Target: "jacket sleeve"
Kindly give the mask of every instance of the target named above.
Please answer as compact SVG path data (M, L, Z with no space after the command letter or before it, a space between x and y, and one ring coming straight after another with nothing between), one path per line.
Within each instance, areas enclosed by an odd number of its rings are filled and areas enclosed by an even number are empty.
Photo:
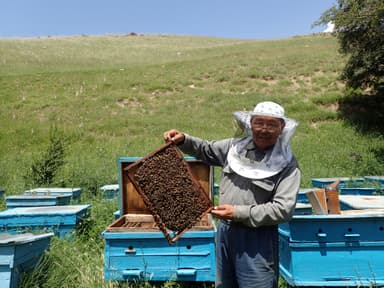
M185 134L185 139L183 143L178 146L180 150L187 154L196 158L203 161L209 165L216 166L223 166L226 160L227 154L232 141L232 139L226 139L218 141L209 141L205 140Z
M301 178L301 172L297 167L291 174L281 181L277 188L273 199L269 202L260 204L246 205L234 205L234 219L236 222L240 222L249 227L257 227L267 225L274 225L288 221L291 219L295 208L297 194L299 189Z

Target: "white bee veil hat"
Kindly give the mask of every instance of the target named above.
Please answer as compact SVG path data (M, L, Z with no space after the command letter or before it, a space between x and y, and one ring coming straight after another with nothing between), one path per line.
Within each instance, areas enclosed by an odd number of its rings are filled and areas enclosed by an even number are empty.
M257 103L253 111L239 111L233 113L234 117L239 124L245 131L248 137L234 145L230 150L227 157L230 168L243 177L254 179L262 179L270 177L278 173L289 164L293 156L290 144L290 140L294 133L298 124L295 120L286 117L284 108L280 105L271 101ZM251 120L253 116L267 116L282 119L286 122L282 132L273 148L267 152L263 160L259 162L253 161L245 157L243 149L252 139Z
M274 102L270 101L264 101L266 102L261 102L256 105L254 109L250 114L253 116L259 115L260 116L267 116L284 119L285 113L285 112L284 108L280 105Z

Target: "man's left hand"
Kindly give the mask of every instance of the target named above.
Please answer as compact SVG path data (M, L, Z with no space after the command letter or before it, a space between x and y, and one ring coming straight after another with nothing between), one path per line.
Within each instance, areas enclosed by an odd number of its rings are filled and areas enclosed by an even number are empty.
M234 207L232 205L224 204L225 205L216 206L211 210L211 214L216 217L220 219L230 220L234 219L233 218Z

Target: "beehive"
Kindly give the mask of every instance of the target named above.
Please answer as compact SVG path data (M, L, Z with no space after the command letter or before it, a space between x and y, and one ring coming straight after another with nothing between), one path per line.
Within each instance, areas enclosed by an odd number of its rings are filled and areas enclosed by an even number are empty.
M364 183L364 178L356 177L358 178L342 177L333 177L331 178L312 178L311 180L313 187L322 188L324 188L329 185L337 181L339 181L338 188L340 188L348 186L356 186L360 185Z
M55 187L48 187L46 188L36 188L29 190L24 191L24 195L70 195L73 200L80 200L81 196L82 189L80 188L75 188Z
M371 209L367 210L356 210L344 211L340 214L318 215L294 215L291 221L279 225L279 251L280 259L279 266L282 277L292 286L313 287L354 287L367 286L374 287L384 285L384 267L381 262L384 257L384 209Z
M120 193L118 213L120 217L107 227L103 234L105 242L104 259L105 257L104 274L105 280L137 280L166 281L171 279L178 281L215 281L215 239L216 227L209 213L203 212L201 218L191 227L175 233L168 229L164 232L160 229L151 212L140 193L132 182L128 172L135 170L125 169L143 158L137 157L119 158L119 181ZM191 157L186 157L185 160L192 175L209 199L211 199L213 191L213 168ZM169 238L165 237L169 232Z
M0 280L0 287L5 288L17 288L21 279L22 273L34 268L39 259L43 254L45 250L49 248L50 240L54 233L47 233L36 235L29 233L13 235L13 234L2 233L0 236Z
M12 195L6 197L6 205L8 209L16 208L21 207L29 207L50 206L54 206L67 205L70 203L71 195Z
M14 234L26 231L40 232L45 231L54 232L59 237L64 237L70 234L80 226L85 218L89 215L89 211L90 205L68 205L64 206L52 206L30 207L22 207L5 210L0 212L0 232L4 233L5 232Z
M101 187L100 188L101 194L102 192L102 197L103 199L112 200L116 199L119 193L119 185L117 184L107 184L109 185L104 185Z
M382 189L378 188L370 187L347 187L349 188L343 187L345 188L340 188L339 191L341 195L369 195L382 194Z
M378 185L382 188L384 189L384 176L365 176L364 178L366 182L374 185Z

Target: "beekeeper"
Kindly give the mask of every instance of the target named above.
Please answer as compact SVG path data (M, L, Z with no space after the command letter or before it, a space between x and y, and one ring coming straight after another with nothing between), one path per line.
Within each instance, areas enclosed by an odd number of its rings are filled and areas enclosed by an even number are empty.
M225 287L232 288L241 287L246 288L253 287L262 288L278 287L279 270L278 263L278 224L290 220L293 214L301 178L301 172L291 149L290 141L298 122L285 116L284 108L278 104L270 101L257 103L253 111L247 112L234 112L235 119L239 121L247 132L244 138L232 138L216 141L209 141L194 137L174 129L165 132L163 136L165 141L172 141L184 152L201 160L210 165L222 167L222 173L219 185L219 205L213 208L211 214L221 220L218 223L216 250L216 287Z

